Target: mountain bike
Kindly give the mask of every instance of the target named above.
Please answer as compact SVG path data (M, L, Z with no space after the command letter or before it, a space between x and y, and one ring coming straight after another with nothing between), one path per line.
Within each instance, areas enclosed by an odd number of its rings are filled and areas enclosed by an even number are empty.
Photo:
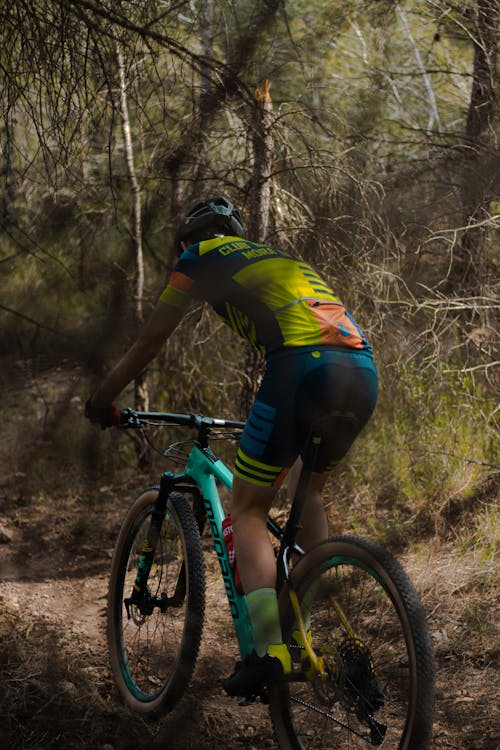
M276 737L281 750L304 750L379 747L403 750L425 750L430 744L434 696L434 663L425 614L416 591L399 563L379 545L355 536L332 536L306 553L295 542L313 458L322 438L320 433L311 436L295 498L283 529L269 518L268 529L277 541L277 584L283 636L290 649L294 666L292 672L250 698L267 702ZM209 445L215 437L237 439L245 423L190 414L139 412L129 409L122 411L122 428L144 430L149 426L181 426L195 430L192 439L172 444L162 454L182 464L180 472L163 472L159 485L144 491L133 503L121 527L113 555L108 598L108 644L113 675L119 692L130 708L144 715L158 716L172 709L181 698L192 677L200 645L205 612L205 571L201 536L207 528L217 556L242 660L253 650L252 632L244 597L236 588L221 526L225 516L217 486L232 487L232 473Z

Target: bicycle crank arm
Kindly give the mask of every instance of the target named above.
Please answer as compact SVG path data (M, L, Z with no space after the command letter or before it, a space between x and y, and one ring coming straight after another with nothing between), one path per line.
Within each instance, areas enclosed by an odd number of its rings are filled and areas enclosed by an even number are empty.
M384 740L386 733L387 729L387 725L378 722L373 716L369 715L367 717L367 721L370 731L370 741L373 746L380 746Z

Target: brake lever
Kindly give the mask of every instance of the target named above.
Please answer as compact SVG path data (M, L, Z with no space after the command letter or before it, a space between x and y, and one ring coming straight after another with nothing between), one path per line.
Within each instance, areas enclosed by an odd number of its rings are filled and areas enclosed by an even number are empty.
M125 429L130 428L136 428L140 427L140 422L134 410L130 408L125 408L127 409L120 410L120 414L121 420L118 426Z

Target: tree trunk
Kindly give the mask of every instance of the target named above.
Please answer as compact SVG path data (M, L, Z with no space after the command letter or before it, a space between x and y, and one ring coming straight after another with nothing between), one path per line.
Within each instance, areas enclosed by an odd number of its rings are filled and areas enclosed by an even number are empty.
M213 95L213 86L209 79L210 69L206 68L206 77L201 77L200 84L201 88L198 102L199 140L197 159L194 175L193 184L194 191L199 189L198 183L206 180L209 161L209 136L216 111L211 102ZM214 6L213 0L204 0L203 9L203 21L201 31L201 37L203 57L207 59L211 58L213 54L213 28ZM193 202L199 198L197 195Z
M267 78L256 92L257 106L254 111L253 134L254 164L252 179L252 188L250 204L249 239L258 242L265 242L268 232L269 225L274 147L272 128L273 124L272 103L269 82ZM244 370L244 378L241 396L241 410L246 415L250 409L262 377L264 366L263 355L256 349L248 345L245 355Z
M122 124L125 142L127 164L131 187L133 203L133 219L132 242L135 259L136 278L135 283L135 316L138 328L143 322L144 265L143 260L142 237L142 219L141 188L136 173L127 98L127 86L124 62L121 48L117 44L117 54L119 70ZM136 409L149 410L149 399L146 375L142 373L136 377L134 384L134 400Z
M254 166L252 179L251 206L251 219L249 224L250 238L258 242L264 242L268 234L271 194L271 181L274 151L274 146L272 128L273 124L272 105L269 80L265 79L261 88L256 89L256 97L258 104L255 111L253 136Z
M264 32L271 26L282 4L282 0L266 0L255 4L253 17L248 26L243 29L242 33L232 38L227 53L227 65L214 75L213 61L206 62L206 70L210 71L211 79L200 97L198 113L203 112L203 117L206 123L212 122L214 117L232 96L240 95L243 100L248 92L239 76L251 60L259 40ZM181 141L173 153L169 152L167 156L158 167L159 171L165 175L174 175L177 181L183 165L195 156L202 154L202 145L205 125L200 122L192 122L185 130ZM165 202L164 188L160 185L149 201L143 219L147 226L159 212L163 210ZM206 0L204 11L205 22L210 16L212 0ZM208 32L202 40L202 45L206 44L210 36ZM171 217L174 221L179 217L175 216ZM174 187L179 188L175 180ZM212 38L208 41L212 46Z
M476 8L476 26L474 36L473 80L465 134L465 163L462 178L461 192L462 196L462 217L464 229L454 270L454 277L458 284L471 292L478 293L490 274L488 252L492 236L491 217L491 202L495 194L495 182L498 178L500 159L498 140L497 66L498 28L500 17L500 7L497 0L478 0Z
M122 124L125 143L127 164L132 194L133 210L132 246L135 257L135 317L138 329L144 321L143 314L144 272L142 240L142 213L141 190L135 167L133 147L127 97L127 84L123 56L120 47L117 43L117 54L119 69ZM146 373L142 372L134 379L134 404L136 409L148 411L149 407L149 393ZM147 468L151 462L148 446L141 435L132 437L134 444L140 468Z

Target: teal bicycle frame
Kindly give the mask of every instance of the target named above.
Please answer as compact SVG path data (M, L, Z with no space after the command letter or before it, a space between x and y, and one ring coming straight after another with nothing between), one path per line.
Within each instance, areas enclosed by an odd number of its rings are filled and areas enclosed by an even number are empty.
M222 533L222 523L225 517L217 488L217 479L231 491L232 487L233 475L221 460L215 458L209 449L202 449L198 445L194 445L188 457L185 474L179 477L182 481L186 480L186 475L196 483L200 490L215 549L218 559L240 651L242 657L249 655L254 647L253 636L248 614L245 597L237 591L234 582L228 554Z
M205 418L199 415L183 415L156 413L135 413L132 409L121 413L126 420L124 427L140 427L140 420L150 420L152 424L161 422L178 425L187 425L198 429L198 437L190 451L184 471L180 473L165 472L161 477L159 493L154 505L147 537L144 543L132 594L124 603L127 608L142 601L163 521L167 512L168 498L173 491L195 492L202 504L202 518L195 516L201 531L204 521L208 520L218 560L242 658L248 656L254 648L253 636L245 597L236 590L226 545L223 538L222 525L225 516L217 488L217 480L231 490L234 476L221 460L217 458L208 445L208 436L212 427L243 428L243 422ZM304 464L288 520L283 530L269 518L267 523L269 531L281 542L278 558L277 581L278 592L285 581L289 581L288 566L292 552L300 555L304 552L295 542L296 533L300 527L299 520L310 475L311 457L320 443L313 437L304 457ZM297 622L302 622L299 606L295 596L294 608ZM183 595L181 591L173 596L171 604ZM316 662L314 652L306 646L311 659ZM153 606L162 606L166 601L153 602Z

